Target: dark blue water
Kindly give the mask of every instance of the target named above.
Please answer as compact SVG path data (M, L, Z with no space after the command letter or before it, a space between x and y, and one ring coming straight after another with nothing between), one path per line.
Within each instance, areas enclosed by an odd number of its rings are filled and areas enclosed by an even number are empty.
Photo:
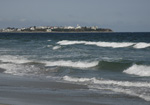
M135 103L139 99L147 103L145 105L150 102L150 33L0 33L0 68L4 70L2 73L4 73L18 76L41 77L48 78L50 79L54 78L58 81L67 82L78 84L84 84L94 91L102 92L102 93L118 95L118 94L123 96L134 97Z

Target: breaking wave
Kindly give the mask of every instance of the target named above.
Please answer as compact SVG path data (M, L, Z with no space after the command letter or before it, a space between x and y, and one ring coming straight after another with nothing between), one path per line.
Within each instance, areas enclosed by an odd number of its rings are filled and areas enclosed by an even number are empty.
M150 43L146 43L143 42L139 43L138 43L133 46L134 48L139 49L150 47Z
M88 68L93 67L98 65L98 62L96 61L92 62L88 62L84 61L86 62L81 61L83 62L79 61L75 62L69 60L67 61L62 60L58 61L47 61L43 63L46 63L46 66L56 66L69 67L82 68Z
M90 62L88 61L78 61L74 62L70 60L65 60L51 61L39 61L41 60L37 61L37 62L45 64L47 66L57 66L68 67L83 68L88 68L97 66L99 62L97 61ZM0 56L0 62L1 60L4 64L6 62L12 64L12 63L15 64L25 64L34 62L34 60L28 60L28 59L21 56L15 56L7 55L3 55L5 56ZM56 49L60 48L58 47L59 48L54 48Z
M134 64L134 65L123 71L124 73L136 75L141 76L150 76L150 66L144 65L138 65Z
M4 56L0 56L0 60L3 62L8 62L21 64L22 63L32 62L31 61L21 56L17 56L7 55L2 55Z
M0 68L5 69L4 73L6 73L16 75L20 75L20 76L28 74L29 75L36 74L41 71L39 67L37 67L34 65L27 65L13 64L2 64L1 63Z
M64 45L71 45L78 44L91 45L95 45L101 47L106 47L117 48L121 48L133 46L133 48L140 49L150 47L150 43L145 43L139 42L139 43L125 42L98 42L84 41L73 41L64 40L57 42L57 44Z

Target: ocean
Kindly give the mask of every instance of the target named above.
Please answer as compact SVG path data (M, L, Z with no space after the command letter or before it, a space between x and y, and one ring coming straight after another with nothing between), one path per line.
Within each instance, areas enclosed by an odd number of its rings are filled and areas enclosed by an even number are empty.
M119 33L113 32L115 33L0 33L0 103L4 104L15 105L150 105L150 33L146 32L132 33L123 32L125 33Z

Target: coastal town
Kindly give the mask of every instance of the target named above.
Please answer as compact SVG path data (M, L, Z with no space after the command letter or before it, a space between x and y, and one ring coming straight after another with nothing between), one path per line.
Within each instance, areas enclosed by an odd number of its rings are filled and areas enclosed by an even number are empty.
M9 27L2 29L0 29L0 32L114 32L110 29L106 28L100 28L97 26L88 27L86 26L83 27L79 25L75 26L77 27L69 26L33 26L25 28L19 28Z

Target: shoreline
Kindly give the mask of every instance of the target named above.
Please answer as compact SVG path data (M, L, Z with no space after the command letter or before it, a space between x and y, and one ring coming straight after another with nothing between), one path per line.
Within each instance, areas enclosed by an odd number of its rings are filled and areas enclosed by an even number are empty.
M54 81L53 79L43 78L30 77L18 76L1 73L0 74L0 85L1 83L0 90L0 105L41 105L51 105L49 104L56 105L76 105L76 103L79 103L79 105L90 105L90 103L81 101L78 102L78 97L77 98L76 100L72 99L77 96L81 97L80 96L80 91L87 91L89 88L85 85L76 84L64 82ZM97 104L92 104L95 105L99 105ZM77 94L75 95L73 94Z

